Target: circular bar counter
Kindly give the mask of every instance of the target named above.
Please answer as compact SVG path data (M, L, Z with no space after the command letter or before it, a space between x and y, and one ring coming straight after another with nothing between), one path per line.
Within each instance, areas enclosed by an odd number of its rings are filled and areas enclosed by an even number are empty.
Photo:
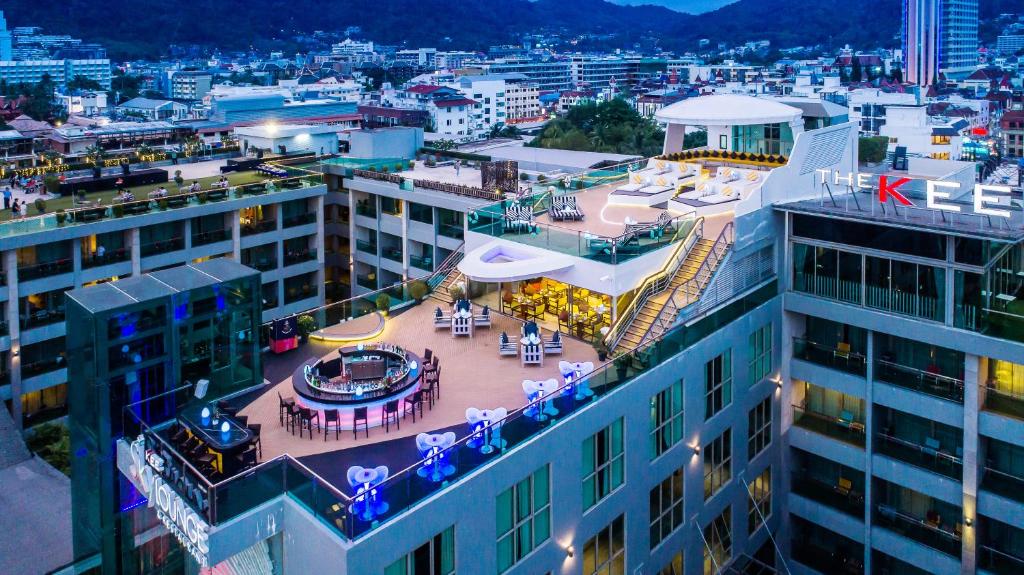
M417 390L423 369L421 357L398 346L381 343L344 347L323 357L312 359L306 362L293 373L292 381L299 405L319 411L321 426L324 421L323 411L333 409L339 411L342 429L351 429L355 408L368 407L368 426L373 427L381 424L383 407L387 402L405 399Z

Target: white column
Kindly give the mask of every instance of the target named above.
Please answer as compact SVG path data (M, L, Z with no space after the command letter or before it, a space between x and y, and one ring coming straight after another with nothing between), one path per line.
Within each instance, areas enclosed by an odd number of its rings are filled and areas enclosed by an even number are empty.
M138 276L141 272L141 256L140 233L140 228L136 227L130 230L130 236L129 240L131 252L132 272L132 276Z
M241 248L240 212L237 210L229 213L233 220L230 222L232 233L232 257L236 262L241 262L240 252Z
M323 305L325 301L325 241L324 222L325 196L320 196L316 198L315 206L316 222L317 227L315 248L317 251L317 275L318 305Z
M10 250L3 253L4 272L6 276L8 294L7 317L10 340L10 363L11 415L17 429L22 429L22 409L21 396L22 392L21 379L19 306L19 296L17 270L17 250Z
M979 449L978 416L980 403L979 390L981 360L977 355L967 354L965 360L964 392L963 453L962 467L963 471L963 487L962 550L961 571L963 575L974 574L976 565L977 497L979 479L978 470ZM967 527L966 520L971 520L972 525Z

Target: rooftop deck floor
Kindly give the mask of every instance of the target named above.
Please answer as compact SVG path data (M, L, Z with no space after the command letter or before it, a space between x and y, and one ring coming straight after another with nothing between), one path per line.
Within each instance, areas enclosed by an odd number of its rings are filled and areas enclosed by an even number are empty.
M527 403L521 384L524 379L540 380L552 378L560 379L558 361L592 361L599 365L596 352L591 345L566 337L562 356L547 356L543 366L521 366L519 358L498 356L498 337L503 330L518 336L522 321L494 313L491 329L478 329L472 338L454 338L448 330L433 330L432 314L440 302L430 300L388 318L381 333L370 340L398 344L420 355L428 346L440 360L441 398L414 423L411 417L402 420L400 430L393 428L386 434L383 427L370 427L368 439L361 431L357 441L351 431L342 431L338 440L330 433L326 441L321 433L298 438L279 424L277 391L284 397L294 396L290 374L306 360L326 355L338 348L336 344L310 343L279 357L268 357L265 372L273 387L261 393L240 411L252 423L261 423L262 460L266 460L286 453L296 458L333 453L340 459L349 460L355 455L341 452L352 448L407 438L407 448L400 442L381 447L382 453L408 453L409 461L383 462L397 470L419 459L412 437L419 433L452 428L460 438L468 433L464 412L470 407L485 408L505 407L511 411ZM364 465L379 463L379 453L373 460L358 463ZM381 414L370 412L371 425ZM360 449L358 453L373 454L373 449Z

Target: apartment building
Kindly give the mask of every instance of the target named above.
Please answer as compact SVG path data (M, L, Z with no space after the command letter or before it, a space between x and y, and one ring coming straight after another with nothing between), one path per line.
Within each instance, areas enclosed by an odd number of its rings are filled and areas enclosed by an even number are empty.
M111 85L111 67L109 59L65 59L61 60L0 60L0 79L9 85L22 84L37 84L47 75L56 85L62 85L78 76L82 76L88 79L96 81L103 89L109 89Z
M17 424L33 424L67 413L67 366L64 293L70 290L178 265L222 257L231 258L262 272L263 322L320 305L324 301L323 260L323 221L321 215L326 188L317 177L307 177L293 187L269 187L272 193L227 193L222 200L200 202L197 196L172 209L157 207L156 202L140 200L116 216L110 207L70 210L64 223L58 223L53 214L0 223L4 232L0 240L2 332L0 339L0 397L7 403Z
M517 73L522 74L537 84L540 91L559 90L570 89L573 85L571 63L566 60L534 60L526 58L501 58L484 62L481 64L489 74L496 74Z

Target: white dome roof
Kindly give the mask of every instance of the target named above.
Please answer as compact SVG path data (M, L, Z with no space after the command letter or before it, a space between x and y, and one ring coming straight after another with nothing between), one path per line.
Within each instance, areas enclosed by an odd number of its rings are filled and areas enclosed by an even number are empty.
M743 95L722 94L690 98L661 108L655 115L658 120L674 124L717 126L746 125L776 123L787 123L803 116L801 110L774 100Z

